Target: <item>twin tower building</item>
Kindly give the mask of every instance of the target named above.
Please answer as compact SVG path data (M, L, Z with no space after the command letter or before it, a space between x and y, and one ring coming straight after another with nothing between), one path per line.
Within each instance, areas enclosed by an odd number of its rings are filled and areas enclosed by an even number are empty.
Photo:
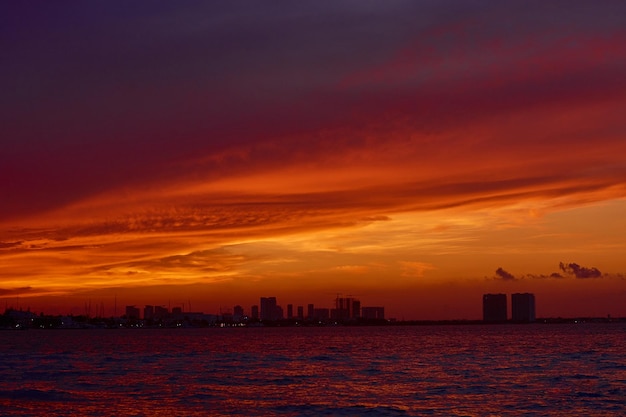
M492 323L499 322L504 322L508 321L507 294L483 294L483 321ZM511 322L525 322L527 323L535 321L535 299L534 294L528 293L516 293L511 295Z

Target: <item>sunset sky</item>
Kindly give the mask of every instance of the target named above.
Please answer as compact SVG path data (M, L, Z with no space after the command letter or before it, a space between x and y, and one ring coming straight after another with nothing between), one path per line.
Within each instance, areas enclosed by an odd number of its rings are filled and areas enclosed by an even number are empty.
M208 313L257 304L260 296L277 296L279 304L331 306L336 294L354 295L366 306L385 306L387 316L408 319L479 319L483 292L535 292L538 316L626 316L626 1L349 1L266 1L1 2L0 11L0 299L3 305L54 313L84 313L86 303L105 306L108 315L130 304L180 305Z

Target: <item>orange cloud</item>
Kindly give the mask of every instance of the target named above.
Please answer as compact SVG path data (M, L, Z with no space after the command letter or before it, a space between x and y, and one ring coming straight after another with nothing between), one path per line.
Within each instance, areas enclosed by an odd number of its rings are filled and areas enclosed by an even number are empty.
M293 18L279 13L238 34L219 26L189 34L189 27L212 26L188 13L189 25L171 24L165 37L146 26L127 52L136 66L119 59L100 32L90 34L102 42L104 62L87 59L81 72L65 64L95 52L64 48L76 28L56 28L66 35L32 40L32 54L7 44L7 66L0 69L10 86L0 100L10 104L3 120L0 171L0 294L5 299L23 291L23 296L109 294L112 288L129 290L138 298L142 287L154 295L190 290L212 300L236 301L236 293L252 299L262 291L303 292L320 297L337 291L367 293L379 302L396 300L407 309L422 290L445 298L448 288L463 287L451 296L468 311L475 311L461 295L525 285L554 296L554 285L576 285L577 291L590 291L592 283L560 284L526 279L483 280L502 264L501 277L541 276L560 259L573 259L618 277L623 271L625 181L626 34L620 25L602 16L615 15L614 6L594 5L598 23L573 5L555 19L554 9L513 5L433 16L409 3L384 9L383 18L341 10L337 25L314 31L321 17L307 8L305 29L273 24ZM37 72L50 50L65 51L59 65ZM161 39L178 58L151 55L154 39ZM604 292L624 290L618 279L598 282ZM502 25L502 14L511 6L519 20ZM378 36L355 36L365 26ZM220 43L204 37L209 33L220 34Z

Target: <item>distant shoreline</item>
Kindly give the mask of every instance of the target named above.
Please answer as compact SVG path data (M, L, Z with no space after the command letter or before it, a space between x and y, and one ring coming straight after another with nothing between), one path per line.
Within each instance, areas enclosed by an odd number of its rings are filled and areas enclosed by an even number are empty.
M238 322L217 320L211 322L204 320L194 320L187 317L182 317L177 320L160 321L127 319L123 317L97 318L85 316L54 316L38 315L27 312L12 315L8 312L0 316L0 330L22 330L33 329L42 330L65 329L118 329L122 328L135 329L207 328L234 328L238 327L249 328L306 327L362 327L383 326L387 327L400 326L471 326L480 325L487 326L520 325L589 324L626 324L626 317L607 317L539 318L532 322L518 322L511 320L496 322L489 322L481 320L405 320L383 319L363 319L343 321L324 320L326 321L289 319L270 321L249 320Z

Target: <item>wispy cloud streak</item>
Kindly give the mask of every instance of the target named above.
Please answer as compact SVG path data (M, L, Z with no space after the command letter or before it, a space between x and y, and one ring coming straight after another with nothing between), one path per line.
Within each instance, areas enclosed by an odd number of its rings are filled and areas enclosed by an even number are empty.
M589 251L609 250L601 270L617 270L624 243L610 231L626 227L618 214L626 196L626 123L626 38L623 2L528 3L392 2L340 2L241 6L236 3L181 5L166 3L121 10L109 5L63 5L38 9L18 4L0 5L1 46L7 62L0 69L0 137L0 285L7 290L27 287L71 291L72 286L138 285L227 281L241 275L265 283L277 276L297 277L304 284L315 275L371 285L387 273L396 285L471 275L479 278L510 259L497 256L536 253L583 260L585 241ZM558 272L540 278L601 278L599 270L565 262ZM493 282L525 283L532 274L499 269ZM568 213L588 212L585 222L571 220ZM606 218L592 218L593 207L605 207ZM595 224L576 234L572 224ZM528 269L541 271L551 260ZM478 255L473 266L464 257Z

